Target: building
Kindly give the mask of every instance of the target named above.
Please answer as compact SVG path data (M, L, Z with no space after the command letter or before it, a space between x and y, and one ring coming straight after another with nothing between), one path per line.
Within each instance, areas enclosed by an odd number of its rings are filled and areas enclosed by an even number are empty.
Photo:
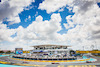
M55 57L60 56L60 57L65 56L69 56L69 52L68 47L69 47L71 46L61 45L36 45L31 47L34 47L34 50L30 53L36 54L37 52L38 55L42 55L55 56Z
M35 48L29 52L31 53L26 53L25 55L25 53L21 55L15 55L12 57L16 58L20 58L23 59L21 58L25 59L38 60L73 60L77 59L77 57L70 55L70 50L67 48L71 46L61 45L36 45L31 47Z
M62 45L38 45L34 46L31 47L34 47L35 50L42 50L55 49L68 49L66 48L70 46Z

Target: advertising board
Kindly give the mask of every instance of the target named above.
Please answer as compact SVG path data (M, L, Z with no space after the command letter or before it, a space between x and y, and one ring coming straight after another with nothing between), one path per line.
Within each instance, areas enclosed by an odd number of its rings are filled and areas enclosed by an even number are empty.
M23 54L23 48L15 48L15 54Z

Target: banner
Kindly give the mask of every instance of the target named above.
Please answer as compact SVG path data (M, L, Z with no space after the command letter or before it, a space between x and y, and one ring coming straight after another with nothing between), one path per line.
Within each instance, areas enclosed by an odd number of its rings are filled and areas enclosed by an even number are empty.
M23 54L23 49L21 48L15 48L15 53L18 54Z
M76 53L100 53L100 51L76 51Z
M30 53L30 51L23 51L23 53Z

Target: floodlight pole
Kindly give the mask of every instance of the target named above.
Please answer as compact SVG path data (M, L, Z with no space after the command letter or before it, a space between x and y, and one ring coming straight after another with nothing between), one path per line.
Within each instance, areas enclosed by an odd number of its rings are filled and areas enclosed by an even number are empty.
M97 45L95 40L95 44L96 50L97 48L98 50Z
M94 49L94 45L91 45L92 51Z
M83 47L83 52L84 50L84 45Z

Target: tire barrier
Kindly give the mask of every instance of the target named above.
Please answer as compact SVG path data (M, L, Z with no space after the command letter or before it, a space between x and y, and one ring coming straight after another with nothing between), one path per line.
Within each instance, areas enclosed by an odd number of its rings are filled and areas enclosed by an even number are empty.
M87 61L91 59L89 58L90 59L86 59L74 60L34 60L22 59L14 58L10 58L14 60L25 61L38 62L74 62Z

